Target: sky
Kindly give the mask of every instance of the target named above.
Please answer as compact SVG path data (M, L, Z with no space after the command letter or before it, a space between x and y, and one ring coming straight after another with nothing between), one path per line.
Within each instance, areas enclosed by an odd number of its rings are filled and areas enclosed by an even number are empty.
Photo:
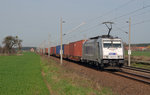
M150 43L150 37L149 39L150 33L150 0L0 0L0 43L2 43L3 39L7 36L11 35L16 36L23 40L23 46L33 46L37 47L46 46L46 47L50 46L54 46L60 44L60 19L62 16L62 20L66 22L62 24L62 28L63 34L67 34L63 38L63 43L65 44L71 42L89 38L95 36L106 35L108 30L106 26L101 23L108 21L114 22L112 31L110 35L117 36L127 43L128 41L128 34L124 33L129 31L129 24L127 22L131 16L131 43ZM78 26L82 23L86 23L79 27Z

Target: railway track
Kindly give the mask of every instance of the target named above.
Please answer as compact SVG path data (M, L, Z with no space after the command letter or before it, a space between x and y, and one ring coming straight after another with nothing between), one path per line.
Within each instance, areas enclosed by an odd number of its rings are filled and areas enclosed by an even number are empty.
M124 72L121 71L119 72L112 72L113 74L127 78L141 82L145 83L146 84L150 85L150 78L147 76L139 75L131 73L126 72L122 71Z
M136 71L138 71L146 73L150 73L150 70L146 69L140 68L129 66L124 66L121 68L133 70Z
M120 70L116 72L117 71L113 72L115 71L103 70L109 73L111 73L115 75L123 77L137 81L150 85L150 70L138 68L126 66L122 67L124 68L120 68L122 69ZM132 71L131 70L144 73L147 73L148 76L136 73L130 72L128 72L129 70ZM71 61L65 60L69 62ZM127 70L122 70L125 69Z
M144 76L139 76L138 74L138 76L135 74L136 75L132 74L133 75L122 72L112 72L112 74L113 74L124 77L130 79L138 81L146 84L150 85L150 79L146 79L148 78L146 76L142 77Z
M120 68L122 69L117 72L110 72L113 74L127 78L141 82L145 83L146 84L150 85L150 70L146 69L139 68L135 67L127 66L122 67L124 68Z

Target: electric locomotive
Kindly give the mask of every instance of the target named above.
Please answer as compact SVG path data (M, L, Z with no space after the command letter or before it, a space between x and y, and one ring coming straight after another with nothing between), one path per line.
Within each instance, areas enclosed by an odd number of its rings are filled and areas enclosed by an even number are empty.
M102 35L104 36L99 36L88 39L90 40L85 41L82 47L82 59L81 57L82 62L86 62L94 64L98 66L99 67L101 67L101 69L106 68L111 68L122 67L124 63L124 49L122 40L119 38L106 35Z

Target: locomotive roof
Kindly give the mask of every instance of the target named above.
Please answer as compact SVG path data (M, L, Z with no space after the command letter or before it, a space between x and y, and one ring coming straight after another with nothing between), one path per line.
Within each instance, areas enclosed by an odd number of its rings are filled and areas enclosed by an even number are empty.
M109 38L112 39L117 38L119 37L114 37L110 35L111 36L106 35L102 35L102 36L91 37L90 39L94 39L103 38Z

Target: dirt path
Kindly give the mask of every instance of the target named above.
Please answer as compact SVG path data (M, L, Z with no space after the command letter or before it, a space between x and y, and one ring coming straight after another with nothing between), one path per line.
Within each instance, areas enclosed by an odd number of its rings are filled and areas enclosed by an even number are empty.
M47 87L49 91L50 95L54 95L52 91L50 86L45 78L45 74L43 70L41 71L42 75L42 76Z
M121 95L150 95L150 85L149 85L142 83L138 82L134 80L129 79L122 77L106 72L97 71L97 70L83 66L76 63L66 61L62 61L66 64L63 64L63 67L80 75L90 79L97 82L102 86L106 87L110 87L113 91L114 93ZM51 58L59 62L59 59L52 57Z

